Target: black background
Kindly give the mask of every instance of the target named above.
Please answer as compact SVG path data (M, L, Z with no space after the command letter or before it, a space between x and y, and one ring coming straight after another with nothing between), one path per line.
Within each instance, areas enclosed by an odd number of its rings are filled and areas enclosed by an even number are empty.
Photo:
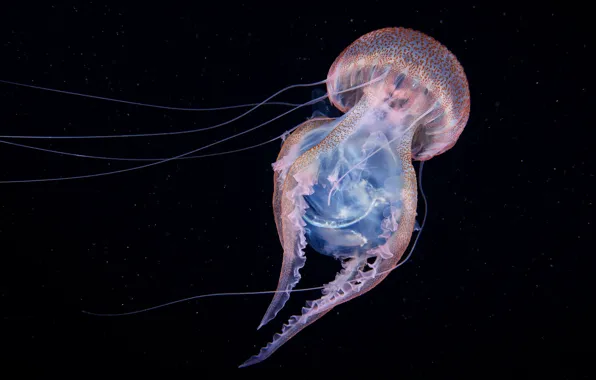
M593 164L587 130L593 127L593 48L589 17L581 7L516 7L476 5L449 6L427 3L371 2L364 4L323 5L319 3L269 6L193 2L177 9L172 5L108 6L95 2L2 7L0 27L0 79L113 98L180 107L210 107L257 102L289 84L322 81L335 57L360 35L385 26L404 26L428 33L456 54L468 76L472 103L470 120L455 147L425 164L423 183L429 201L428 220L412 259L366 295L342 305L297 335L257 368L389 368L392 375L503 370L530 375L545 371L563 379L588 375L583 369L593 345L590 332L593 316ZM102 313L127 312L186 297L213 292L275 290L282 254L271 211L272 169L281 140L256 149L223 156L171 162L141 170L90 179L0 185L0 333L5 352L0 358L3 367L142 369L202 368L232 369L257 352L308 299L318 298L319 293L295 293L277 318L259 332L255 331L272 295L209 298L126 317L95 317L82 314L81 309ZM196 112L168 111L114 103L0 84L0 135L87 135L164 132L200 128L226 120L244 111ZM205 132L177 136L89 140L2 140L77 153L127 157L170 157L250 128L288 109L268 105L233 124ZM56 155L0 144L0 180L30 179L91 174L135 166L140 163L112 162ZM312 115L308 106L254 132L204 151L210 153L245 147L279 135ZM309 249L300 287L318 286L332 279L340 264ZM311 100L312 87L285 92L278 100L299 103Z

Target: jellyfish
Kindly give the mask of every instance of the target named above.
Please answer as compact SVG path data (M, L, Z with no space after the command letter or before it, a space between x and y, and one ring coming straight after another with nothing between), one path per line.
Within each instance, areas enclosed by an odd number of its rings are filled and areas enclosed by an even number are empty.
M246 148L208 155L226 154L257 147L282 138L283 144L273 166L273 214L283 255L278 285L276 291L208 294L171 302L135 312L103 315L124 315L142 312L184 301L210 296L273 293L273 298L258 327L262 327L273 320L286 303L301 278L300 271L306 263L305 249L308 244L317 252L338 259L343 267L332 282L317 288L322 290L320 298L308 302L299 315L293 316L266 346L239 366L244 367L262 362L302 330L339 305L366 293L385 279L391 271L400 266L416 226L417 180L412 161L426 161L445 152L455 145L469 118L470 98L466 76L456 57L445 47L434 39L418 31L400 27L376 30L362 36L346 48L334 61L324 81L290 86L259 103L239 106L252 108L239 116L218 125L189 131L128 135L84 136L0 136L0 143L58 154L107 160L144 161L148 162L131 168L71 177L13 180L0 180L0 184L76 179L117 174L150 167L174 160L196 157L196 153L264 126L301 107L313 104L314 116L275 138ZM267 104L294 106L291 110L259 125L174 157L137 159L89 155L41 148L6 140L12 138L106 138L167 135L198 132L226 125ZM274 103L270 99L291 88L311 86L325 84L327 88L325 95L313 90L313 99L303 104ZM181 109L104 98L0 80L3 83L137 105L175 110ZM326 98L337 110L333 110L320 102ZM200 111L210 109L182 109Z
M344 114L334 119L319 117L309 120L298 127L286 140L273 167L275 171L273 200L275 221L283 251L282 267L276 292L258 328L273 320L289 298L289 293L301 279L300 270L306 263L304 248L309 244L319 253L341 260L342 269L330 283L326 284L319 299L307 302L300 315L292 316L279 333L256 355L248 359L242 366L252 365L264 360L300 331L339 305L364 294L380 283L399 262L409 243L415 226L417 198L416 176L411 160L424 162L448 150L455 144L467 123L470 101L466 76L456 57L440 43L425 34L405 28L387 28L365 34L346 48L336 59L329 71L327 85L330 102ZM383 79L350 92L340 90L369 81L374 78Z

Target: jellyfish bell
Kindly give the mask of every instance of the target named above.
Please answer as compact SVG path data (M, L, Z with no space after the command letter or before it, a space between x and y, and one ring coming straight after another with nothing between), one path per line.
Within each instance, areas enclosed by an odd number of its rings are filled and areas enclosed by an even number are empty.
M426 112L432 106L432 111L418 122L412 143L412 160L425 161L448 150L455 145L467 122L470 108L470 97L467 79L463 69L454 54L433 38L420 32L405 28L384 28L364 35L346 48L334 61L328 73L327 89L331 103L342 112L348 112L364 95L376 102L386 102L395 114L407 118L415 119L421 112ZM384 75L386 79L345 93L341 91L366 82L379 75Z

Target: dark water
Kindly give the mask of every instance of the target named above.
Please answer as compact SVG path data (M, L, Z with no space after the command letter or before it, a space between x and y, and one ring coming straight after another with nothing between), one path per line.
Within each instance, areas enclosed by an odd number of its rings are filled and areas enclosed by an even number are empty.
M559 378L587 377L594 303L593 280L594 169L589 134L594 87L590 83L592 42L586 12L558 7L460 6L376 2L363 7L300 4L274 8L213 3L207 8L197 3L179 9L167 4L111 7L88 2L63 5L2 5L0 12L0 79L101 96L179 107L214 107L260 101L289 84L322 81L335 57L360 35L385 26L405 26L427 33L448 47L459 59L469 79L472 108L467 126L455 147L425 164L423 183L429 201L428 220L412 259L368 294L340 306L303 331L258 367L279 368L337 369L346 366L391 368L391 376L491 372L496 369L531 377L545 371ZM105 368L109 369L206 368L232 369L257 352L308 299L318 298L319 293L295 293L278 317L260 331L255 330L270 301L271 295L212 298L184 303L134 316L106 318L83 315L81 309L102 313L127 312L194 295L214 292L273 290L277 284L282 253L272 215L273 168L281 140L253 150L216 157L175 161L135 171L90 179L21 184L0 184L0 335L5 352L0 358L3 368ZM96 135L182 131L213 125L240 114L243 110L212 112L169 111L82 98L0 84L0 135ZM76 153L125 157L168 157L186 152L262 123L289 108L268 105L237 122L209 131L174 136L88 140L3 140ZM83 175L133 167L143 162L119 162L62 156L0 144L0 180L29 179ZM313 115L310 105L249 134L203 151L207 154L240 148L272 139ZM299 287L317 286L334 278L339 264L310 250ZM298 104L313 99L313 87L290 90L277 99Z

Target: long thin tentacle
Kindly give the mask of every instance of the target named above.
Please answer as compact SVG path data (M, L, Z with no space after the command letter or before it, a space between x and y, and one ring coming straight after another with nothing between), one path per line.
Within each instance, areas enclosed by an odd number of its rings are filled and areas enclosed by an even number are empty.
M116 161L130 161L137 162L141 161L150 162L165 160L165 157L159 158L136 158L114 157L90 155L68 152L49 149L1 140L0 143L18 147L50 153L81 158ZM209 154L189 156L179 158L178 160L202 158L218 156L235 153L252 149L265 145L282 138L293 131L296 127L295 127L280 135L266 141L246 147L233 150Z
M41 90L63 94L107 101L112 102L144 107L168 110L181 111L201 112L227 110L232 109L252 107L262 103L253 103L216 107L195 108L193 107L180 107L166 106L149 103L130 101L81 93L45 87L12 81L0 80L0 83ZM262 105L271 105L294 106L299 105L297 104L284 102L267 102ZM281 91L289 89L287 88Z
M44 136L10 135L2 135L0 138L4 139L8 138L31 139L84 139L117 138L147 137L158 136L168 136L195 133L214 129L227 125L244 117L261 106L267 103L273 98L286 91L293 88L304 87L308 87L323 84L326 80L305 84L297 84L289 86L275 93L240 115L224 122L207 127L199 128L190 130L167 132L136 134L106 135L78 136ZM94 98L98 99L145 106L151 106L147 104L117 100L113 99L62 91L32 86L35 88L47 90ZM160 106L152 106L158 108L172 109L181 110L175 108ZM12 84L21 85L15 82L0 81L0 82ZM27 87L33 87L29 85L22 85Z

